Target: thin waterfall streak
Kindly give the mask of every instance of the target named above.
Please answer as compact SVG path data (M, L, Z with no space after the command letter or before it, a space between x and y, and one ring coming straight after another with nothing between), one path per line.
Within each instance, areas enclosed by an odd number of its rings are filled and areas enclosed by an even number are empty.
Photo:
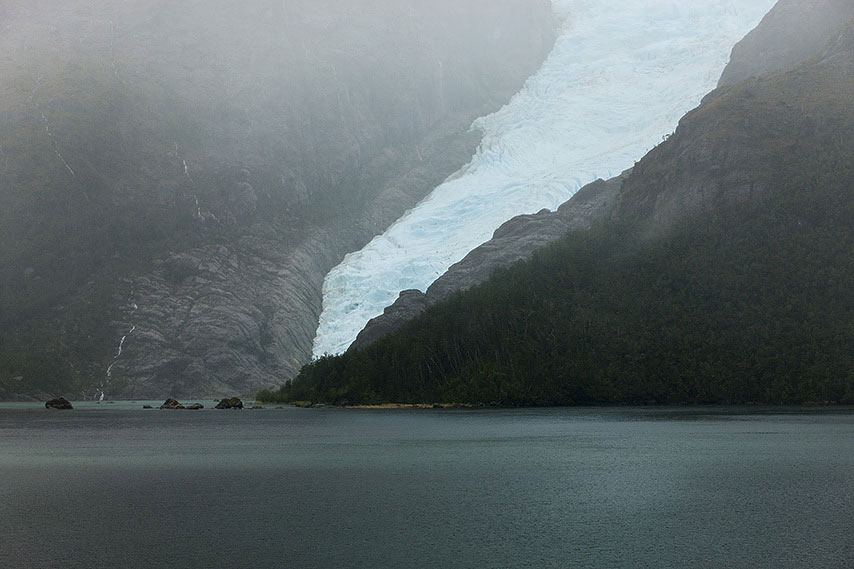
M106 375L109 379L111 376L112 368L120 357L123 351L123 347L126 340L129 335L133 333L137 329L134 324L131 329L124 335L122 337L119 344L117 352L112 362L108 367L106 371Z
M113 368L122 354L124 345L127 339L137 328L135 324L132 324L131 328L121 337L116 353L106 370L105 378L108 383L111 378ZM138 310L138 306L136 302L134 302L134 291L132 290L129 295L127 301L131 307L130 314L132 315ZM103 394L104 388L104 384L102 383L99 389Z

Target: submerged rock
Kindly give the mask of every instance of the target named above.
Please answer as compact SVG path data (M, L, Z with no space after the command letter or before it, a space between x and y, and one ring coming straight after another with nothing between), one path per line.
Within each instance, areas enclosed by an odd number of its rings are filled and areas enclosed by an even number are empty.
M69 409L73 409L72 405L69 401L62 397L60 397L50 400L45 403L45 407L48 409L58 409L62 410Z
M150 409L154 408L150 405L147 404L143 405L143 409Z
M235 397L225 398L219 401L215 407L215 409L243 409L243 402L239 398Z
M160 409L185 409L185 406L180 403L180 402L173 398L168 398L160 407Z

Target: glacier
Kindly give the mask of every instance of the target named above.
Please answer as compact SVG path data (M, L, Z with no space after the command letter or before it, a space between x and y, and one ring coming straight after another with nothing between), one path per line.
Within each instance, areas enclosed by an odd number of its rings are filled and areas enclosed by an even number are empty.
M424 291L432 282L473 249L490 238L497 227L514 216L547 208L552 210L571 197L581 186L598 178L609 178L626 169L674 130L680 118L714 88L734 46L770 9L776 0L709 0L687 3L682 0L553 0L553 11L561 24L554 47L540 68L502 110L476 120L472 127L483 133L479 148L469 163L359 251L351 253L326 276L323 287L323 308L313 347L313 357L344 352L367 322L384 311L405 288Z

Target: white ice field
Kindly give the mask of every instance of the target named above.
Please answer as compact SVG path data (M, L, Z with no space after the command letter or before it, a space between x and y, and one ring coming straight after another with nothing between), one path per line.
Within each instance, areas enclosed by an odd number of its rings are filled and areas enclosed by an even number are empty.
M495 113L477 120L473 126L483 132L482 142L471 162L359 251L351 253L325 277L323 309L313 349L314 356L344 352L368 320L380 314L404 289L424 289L476 246L489 239L498 226L515 215L556 208L589 181L613 176L630 166L675 129L679 119L714 88L735 43L754 28L776 0L553 0L554 10L563 23L552 53L507 105Z

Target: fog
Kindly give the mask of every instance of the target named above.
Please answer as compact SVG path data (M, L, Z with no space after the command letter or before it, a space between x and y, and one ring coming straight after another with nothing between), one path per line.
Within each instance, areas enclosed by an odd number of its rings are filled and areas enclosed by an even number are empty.
M251 240L267 254L281 253L269 270L276 279L293 265L301 273L285 286L302 290L298 306L286 309L295 322L269 324L279 308L264 308L248 334L257 357L270 362L284 357L291 372L309 351L311 338L282 330L316 326L320 286L313 273L327 271L349 251L359 248L470 158L476 143L468 132L473 120L501 108L538 67L553 44L555 25L550 3L545 0L466 1L377 0L197 1L18 1L0 2L0 236L0 321L15 322L14 341L31 332L24 352L55 333L61 348L55 366L77 376L102 375L114 358L119 341L134 324L127 305L152 310L152 323L129 336L122 360L152 349L134 343L150 333L179 357L188 349L175 335L194 316L168 317L183 297L204 298L205 283L188 279L199 265L169 272L154 298L128 303L136 279L159 269L157 263L185 250L200 259L214 244L235 253L235 263L253 267L257 260L238 253ZM322 244L313 253L310 268L291 251L310 241ZM68 361L80 358L93 371L68 371ZM220 275L219 289L237 286L233 278ZM46 372L23 372L14 363L11 378ZM112 377L132 372L117 362Z
M157 106L171 98L192 113L216 113L222 124L213 127L206 151L221 153L220 144L227 143L233 156L272 152L270 141L257 139L255 129L269 130L276 150L310 155L333 148L342 154L338 161L358 159L358 146L381 143L380 139L407 140L448 113L458 112L485 86L510 67L524 65L526 55L501 62L500 70L490 58L477 56L503 42L520 41L507 28L518 24L492 2L308 1L303 0L235 2L69 1L6 2L3 9L3 85L6 104L14 98L8 90L32 88L40 80L58 82L57 73L69 80L89 76L91 91L102 88ZM466 35L476 17L492 24L477 35ZM58 84L65 96L80 97L68 85ZM463 64L457 55L463 53L472 56Z

